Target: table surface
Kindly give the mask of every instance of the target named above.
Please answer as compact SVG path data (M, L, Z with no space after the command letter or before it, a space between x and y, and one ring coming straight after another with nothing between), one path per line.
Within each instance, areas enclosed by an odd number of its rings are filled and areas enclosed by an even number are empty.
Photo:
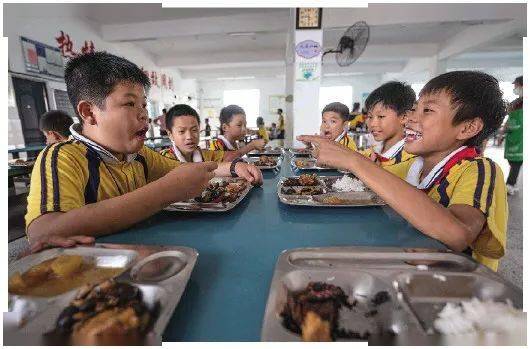
M199 251L198 260L186 289L163 335L163 341L259 341L264 311L277 258L283 250L304 247L345 246L398 246L444 248L441 243L418 232L388 207L340 208L294 207L280 203L277 196L277 182L283 176L291 176L290 159L286 156L280 173L264 172L264 186L253 189L239 205L231 211L223 213L192 213L162 212L126 231L100 238L97 242L176 245L193 247ZM325 173L337 175L337 171Z
M43 144L37 144L35 145L28 145L24 147L18 148L8 149L8 153L12 153L10 154L16 153L32 151L39 151L45 148L47 146Z

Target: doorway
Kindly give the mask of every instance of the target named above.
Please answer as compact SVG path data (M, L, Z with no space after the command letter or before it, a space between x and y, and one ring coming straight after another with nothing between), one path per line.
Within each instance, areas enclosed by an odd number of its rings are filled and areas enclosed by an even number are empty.
M25 145L41 144L45 144L45 138L39 128L40 116L47 111L47 99L46 86L44 82L41 82L13 77L13 86L18 110L22 128Z

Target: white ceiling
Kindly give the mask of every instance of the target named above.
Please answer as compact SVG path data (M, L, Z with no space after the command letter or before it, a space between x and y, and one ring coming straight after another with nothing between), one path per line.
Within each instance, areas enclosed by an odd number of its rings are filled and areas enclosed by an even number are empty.
M90 20L98 27L104 39L110 41L129 42L141 48L152 57L158 65L167 69L179 69L185 78L210 79L229 76L260 76L273 77L283 74L287 40L290 30L290 8L162 8L160 4L122 4L10 4L5 6L23 8L27 16L55 16L59 13L67 13ZM334 48L344 31L357 20L366 20L370 26L370 40L365 51L358 61L346 68L339 68L331 55L325 57L324 72L329 74L352 73L376 74L395 73L412 73L416 70L427 69L437 56L449 59L450 66L472 64L522 66L522 36L526 36L526 4L371 4L366 8L325 8L323 20L323 48ZM249 36L233 36L239 32L247 32Z

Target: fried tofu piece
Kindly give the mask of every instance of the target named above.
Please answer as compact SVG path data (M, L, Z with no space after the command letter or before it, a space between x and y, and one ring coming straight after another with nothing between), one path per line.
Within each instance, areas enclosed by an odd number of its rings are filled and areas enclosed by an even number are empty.
M322 319L319 315L312 311L308 311L304 318L301 328L302 332L302 337L303 341L317 342L328 341L332 341L331 331L331 327L330 322Z
M83 257L76 255L61 255L52 262L51 267L52 271L59 277L67 277L71 275L80 269L83 263Z

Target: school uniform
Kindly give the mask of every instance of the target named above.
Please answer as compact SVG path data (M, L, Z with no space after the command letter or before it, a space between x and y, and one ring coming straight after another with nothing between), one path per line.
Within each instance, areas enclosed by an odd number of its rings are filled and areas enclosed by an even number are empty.
M267 130L263 127L259 127L258 130L257 135L258 133L258 137L264 140L266 141L264 142L269 142L269 136Z
M433 168L429 174L421 181L419 180L424 160L419 156L385 168L419 189L423 190L431 198L445 207L460 204L468 205L474 207L482 212L486 218L485 226L476 239L465 252L472 255L477 261L496 271L501 257L505 255L508 214L507 195L502 170L495 162L488 158L478 156L476 149L471 147L461 147L450 154Z
M397 164L415 157L415 155L407 153L404 149L405 140L402 139L386 151L382 152L383 143L380 142L372 147L359 152L370 159L374 153L376 156L376 161L383 167Z
M224 151L209 150L205 149L201 149L197 148L193 153L192 158L192 162L205 162L207 161L222 162L224 155ZM170 148L160 151L160 154L170 159L179 161L183 163L188 162L176 146L173 146Z
M345 131L335 139L335 143L336 142L350 149L350 150L357 151L357 149L355 141L351 137L347 135L346 131Z
M130 192L160 178L179 165L178 161L173 161L144 146L136 154L128 154L124 160L120 160L107 150L79 133L79 125L73 125L70 129L72 135L69 140L47 146L38 156L32 172L26 217L26 229L32 221L44 214L52 212L66 212L79 207L111 198Z
M217 139L210 143L210 150L223 151L233 151L237 150L223 135L219 135Z

